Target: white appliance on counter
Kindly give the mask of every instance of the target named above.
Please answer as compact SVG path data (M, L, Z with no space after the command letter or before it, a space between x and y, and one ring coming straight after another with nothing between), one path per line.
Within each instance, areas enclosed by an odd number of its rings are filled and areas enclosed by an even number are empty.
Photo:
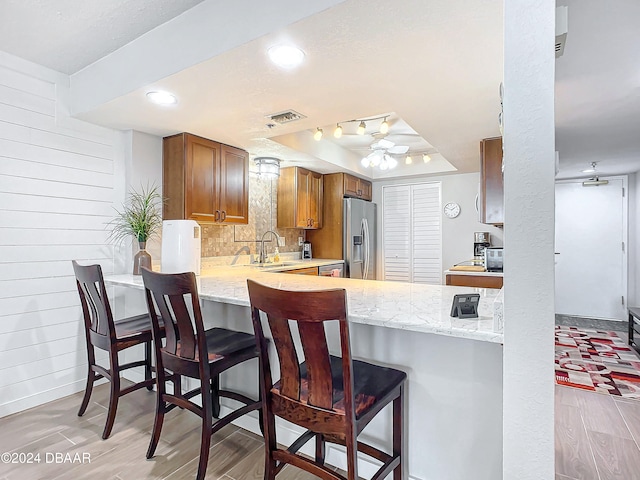
M161 256L162 254L161 269L162 273L174 273L193 272L199 276L201 272L201 229L198 223L192 220L163 220Z

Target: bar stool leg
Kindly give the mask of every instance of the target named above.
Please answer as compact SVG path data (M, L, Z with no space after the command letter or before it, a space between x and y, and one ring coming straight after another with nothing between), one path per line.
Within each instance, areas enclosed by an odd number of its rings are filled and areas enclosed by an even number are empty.
M152 376L152 366L151 345L151 341L147 341L149 342L145 342L145 380L151 380ZM153 385L151 384L146 387L149 391L153 391Z
M315 439L315 461L320 464L324 464L325 458L325 443L324 438L322 434L318 433Z
M111 375L110 383L111 383L109 404L106 423L102 438L107 439L111 432L115 419L120 392L120 384L119 365L117 352L113 352L110 356L110 377Z
M403 440L404 412L404 385L400 385L400 394L393 402L393 456L399 455L400 459L399 465L394 470L394 480L403 480L403 463L405 460Z
M220 414L220 410L219 387L219 375L217 375L211 379L211 390L212 412L212 416L217 419L219 418Z

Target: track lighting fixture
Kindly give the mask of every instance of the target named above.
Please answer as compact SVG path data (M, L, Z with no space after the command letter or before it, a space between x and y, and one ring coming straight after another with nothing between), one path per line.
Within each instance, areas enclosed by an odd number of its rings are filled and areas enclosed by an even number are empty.
M430 155L426 153L424 153L423 156L423 161L424 163L428 163L431 159Z
M377 120L383 120L379 127L378 132L382 134L387 134L389 131L389 124L387 121L387 116L381 116L379 117L375 117L363 119L357 119L349 120L337 123L334 132L334 138L340 138L344 132L341 124L358 123L358 126L356 132L359 135L365 135L367 126L366 122L371 122ZM319 142L323 136L322 129L319 126L314 133L314 139Z
M409 165L412 164L412 159L411 155L407 155L405 160L405 164Z

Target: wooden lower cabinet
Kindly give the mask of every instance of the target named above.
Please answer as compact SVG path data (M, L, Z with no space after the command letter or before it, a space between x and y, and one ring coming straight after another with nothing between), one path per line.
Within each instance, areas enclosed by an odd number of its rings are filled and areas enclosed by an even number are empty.
M318 276L318 267L306 267L304 268L291 270L287 270L280 273L297 274L317 276Z
M446 285L455 286L463 286L481 288L491 288L500 289L503 285L503 277L499 276L466 275L460 274L446 274Z

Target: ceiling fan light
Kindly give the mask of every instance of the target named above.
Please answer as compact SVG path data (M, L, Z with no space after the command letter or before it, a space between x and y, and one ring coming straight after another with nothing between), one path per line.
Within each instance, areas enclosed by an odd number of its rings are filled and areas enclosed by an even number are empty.
M424 163L428 163L431 159L430 155L428 154L423 154L423 159Z
M364 157L363 159L362 157L361 164L364 166L362 167L369 168L367 167L371 166L371 161L369 157Z
M408 164L406 165L412 164L412 159L411 155L407 155L405 159L405 164Z
M387 164L389 169L391 169L395 168L398 164L397 160L393 157L387 156Z
M364 135L365 133L366 125L364 121L361 121L357 129L357 134L360 135Z
M380 162L379 166L380 170L386 170L390 167L389 166L387 162L386 159L384 159Z
M381 151L377 151L368 157L370 157L370 162L372 166L379 166L381 162L382 158L382 153Z
M316 141L320 141L322 139L323 135L323 129L322 129L318 127L316 130L316 132L314 134L314 138Z
M343 129L341 125L339 124L337 124L337 126L335 130L334 131L334 137L337 138L341 138L341 137L343 133Z
M386 116L380 126L379 131L380 133L384 134L388 133L389 129L389 125L387 121Z

